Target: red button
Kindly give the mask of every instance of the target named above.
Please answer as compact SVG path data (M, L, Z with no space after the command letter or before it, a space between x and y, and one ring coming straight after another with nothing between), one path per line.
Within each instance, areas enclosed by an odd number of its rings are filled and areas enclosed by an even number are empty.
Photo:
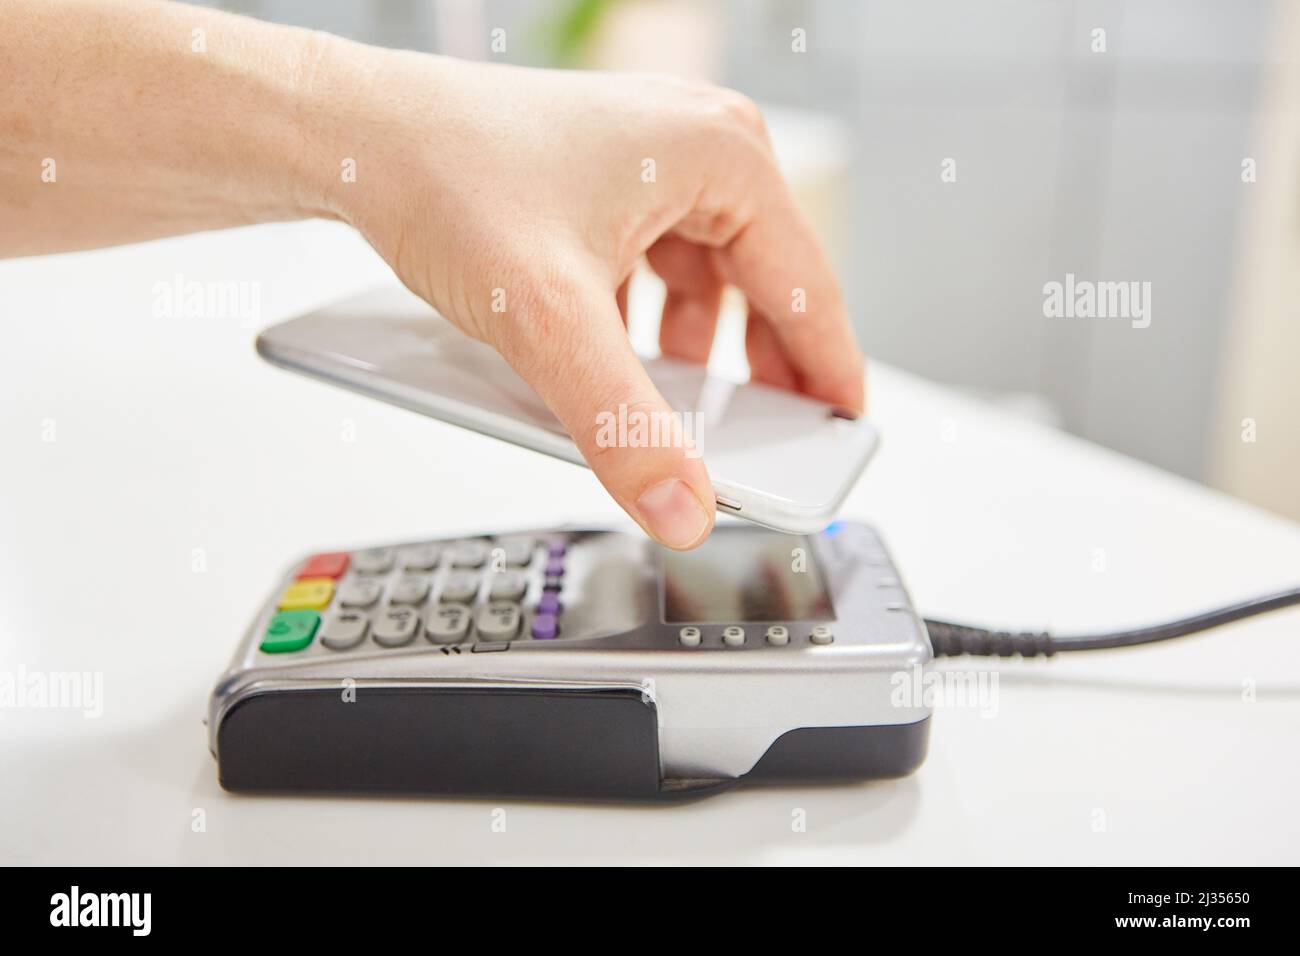
M311 557L306 561L297 573L297 579L326 577L335 579L339 578L347 571L350 561L350 555L346 552L336 552L318 554Z

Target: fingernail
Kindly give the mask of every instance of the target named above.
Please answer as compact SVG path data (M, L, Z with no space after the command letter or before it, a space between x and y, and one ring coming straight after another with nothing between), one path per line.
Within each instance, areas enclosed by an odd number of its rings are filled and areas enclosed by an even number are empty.
M643 493L636 503L641 517L653 537L668 547L680 549L688 548L702 539L708 529L709 517L702 504L688 485L680 479L672 478L659 483Z

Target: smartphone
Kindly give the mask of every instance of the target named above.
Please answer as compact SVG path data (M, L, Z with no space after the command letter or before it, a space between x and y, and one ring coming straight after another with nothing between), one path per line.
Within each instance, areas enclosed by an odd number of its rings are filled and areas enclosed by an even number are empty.
M274 364L453 424L581 465L586 464L573 441L541 399L490 346L468 337L406 288L393 284L267 328L257 339L258 354ZM611 409L597 425L611 441L624 445L688 438L707 463L719 509L771 529L800 534L815 532L829 524L879 444L873 425L808 397L755 383L737 383L710 373L705 366L662 357L644 359L649 376L682 419L675 434L662 422L637 421L635 410Z

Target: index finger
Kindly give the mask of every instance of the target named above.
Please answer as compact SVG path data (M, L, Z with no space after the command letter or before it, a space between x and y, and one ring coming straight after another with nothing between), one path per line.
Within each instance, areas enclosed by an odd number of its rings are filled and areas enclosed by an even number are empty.
M718 266L726 280L741 289L752 307L766 318L799 381L801 390L815 398L860 413L864 407L864 361L844 308L842 295L825 252L786 184L774 166L756 178L760 193L752 216L726 246L715 250Z

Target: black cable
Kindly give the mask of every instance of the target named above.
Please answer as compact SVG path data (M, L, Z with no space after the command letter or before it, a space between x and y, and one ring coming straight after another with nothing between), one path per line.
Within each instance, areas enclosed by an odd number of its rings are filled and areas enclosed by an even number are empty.
M1252 616L1300 604L1300 586L1170 622L1136 629L1091 635L1055 636L1048 632L1018 632L991 630L929 619L925 621L935 656L1051 656L1059 652L1108 649L1147 644L1192 634Z

